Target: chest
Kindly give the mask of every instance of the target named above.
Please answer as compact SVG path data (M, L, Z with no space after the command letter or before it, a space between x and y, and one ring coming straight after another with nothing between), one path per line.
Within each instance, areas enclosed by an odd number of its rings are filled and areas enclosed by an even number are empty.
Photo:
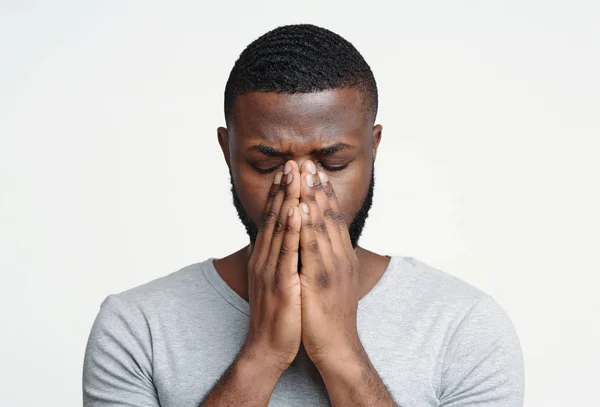
M206 326L201 329L181 328L168 330L169 334L156 333L154 352L154 380L162 407L196 407L234 360L245 339L249 321L241 319L233 322L225 321L218 326ZM422 335L419 330L408 327L404 330L389 329L385 324L359 320L358 328L361 341L372 363L395 400L404 407L417 406L422 407L439 405L436 396L436 384L439 376L438 355L441 351L438 344ZM282 375L273 392L269 403L269 407L288 406L330 406L327 390L317 369L302 347L296 358L288 370Z

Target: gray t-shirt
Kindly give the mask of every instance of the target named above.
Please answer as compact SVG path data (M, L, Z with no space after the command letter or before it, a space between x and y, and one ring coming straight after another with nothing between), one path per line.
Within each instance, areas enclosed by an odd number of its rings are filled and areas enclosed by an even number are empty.
M462 406L516 407L524 404L524 365L521 346L511 320L502 307L489 295L460 279L411 257L392 256L389 265L379 281L359 302L357 320L359 337L372 363L395 400L401 407ZM83 406L196 407L232 362L244 341L249 325L250 305L229 287L216 271L212 257L147 283L106 297L93 324L85 352L83 368ZM281 377L272 394L269 406L330 406L325 386L317 370L302 348L297 358Z

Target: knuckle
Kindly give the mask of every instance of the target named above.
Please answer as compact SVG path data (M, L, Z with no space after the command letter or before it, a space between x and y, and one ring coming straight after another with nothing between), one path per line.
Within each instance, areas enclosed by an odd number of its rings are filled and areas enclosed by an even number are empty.
M308 202L312 203L316 202L316 195L313 193L308 193L304 196L304 200Z
M328 186L328 187L324 189L325 195L329 198L333 198L335 197L335 193L332 187L330 186Z
M287 189L284 193L284 202L286 202L293 198L293 194L288 190Z
M285 233L288 234L296 233L296 232L293 226L290 222L287 222L285 228Z
M279 190L280 186L278 185L274 185L269 189L268 196L268 200L273 200L277 194L277 193Z
M316 281L319 287L323 289L327 289L330 285L330 281L328 273L324 271L321 271L317 276Z
M325 218L335 222L337 221L337 213L338 212L334 211L330 206L325 209L324 213L323 213Z
M298 247L296 246L290 246L286 244L283 244L280 250L280 258L285 258L290 255L297 254L298 252Z
M316 240L313 240L307 243L306 248L310 253L314 254L319 252L319 248L318 244Z
M280 217L282 216L278 216L275 221L273 234L279 234L283 232L285 225L283 219Z
M314 224L314 228L316 232L320 234L325 235L327 234L327 230L326 225L321 219Z
M311 219L309 218L307 218L307 219L303 221L303 227L307 229L313 229L313 223Z
M289 254L290 253L289 249L286 245L282 245L280 248L279 252L278 265L279 267L281 264L281 260L286 258Z
M261 226L263 226L272 222L276 215L276 213L273 208L269 208L263 215L261 221Z

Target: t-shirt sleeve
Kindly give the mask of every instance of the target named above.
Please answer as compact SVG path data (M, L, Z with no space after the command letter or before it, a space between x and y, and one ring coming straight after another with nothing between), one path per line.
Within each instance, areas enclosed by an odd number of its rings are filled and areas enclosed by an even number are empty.
M497 407L522 407L524 396L524 364L521 346L513 324L506 312L491 296L485 294L476 304L472 306L458 325L450 339L441 372L439 407L470 407L474 406Z
M158 397L152 378L152 352L151 335L147 321L139 308L111 294L106 297L102 304L91 329L84 356L82 383L84 407L160 407Z

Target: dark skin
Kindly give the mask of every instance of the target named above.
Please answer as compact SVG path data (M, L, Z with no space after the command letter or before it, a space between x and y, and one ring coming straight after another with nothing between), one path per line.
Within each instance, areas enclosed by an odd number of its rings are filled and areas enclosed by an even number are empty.
M249 93L237 97L228 130L219 126L218 138L240 200L253 223L261 226L257 239L249 245L214 263L219 274L240 296L250 302L252 312L250 333L237 359L202 405L222 405L227 399L233 403L236 389L248 397L248 381L264 382L264 392L255 390L253 405L264 405L281 373L289 366L296 354L301 340L309 356L323 377L332 405L396 405L371 363L358 337L356 319L357 302L378 282L389 262L389 257L380 255L353 244L348 231L349 221L353 220L361 207L371 180L371 171L381 138L382 126L373 124L372 116L365 107L358 89L346 88L306 94ZM269 206L276 208L276 220L265 226L265 213ZM267 355L277 355L268 362L262 362ZM274 322L284 320L286 325L276 326ZM276 169L269 174L259 170ZM251 375L258 370L261 376ZM280 252L281 246L289 248Z
M382 133L382 125L371 126L372 119L363 106L359 91L354 88L306 94L249 93L236 98L233 122L229 129L218 127L218 140L235 182L238 187L238 194L254 223L259 225L269 189L276 173L263 174L256 171L248 161L264 169L280 164L279 170L283 170L286 159L295 160L300 166L307 160L319 161L319 156L310 156L309 151L339 143L347 143L354 147L339 151L328 157L325 163L338 167L353 160L345 170L334 172L326 172L334 185L341 211L347 220L354 219L369 183L369 169L375 159ZM215 260L217 270L224 280L243 298L248 301L248 283L246 267L253 248L249 245L221 259ZM387 266L389 258L363 248L358 245L355 250L361 264L360 281L360 298L367 294L379 279ZM256 144L266 145L289 153L288 157L271 157L256 150L246 151Z

